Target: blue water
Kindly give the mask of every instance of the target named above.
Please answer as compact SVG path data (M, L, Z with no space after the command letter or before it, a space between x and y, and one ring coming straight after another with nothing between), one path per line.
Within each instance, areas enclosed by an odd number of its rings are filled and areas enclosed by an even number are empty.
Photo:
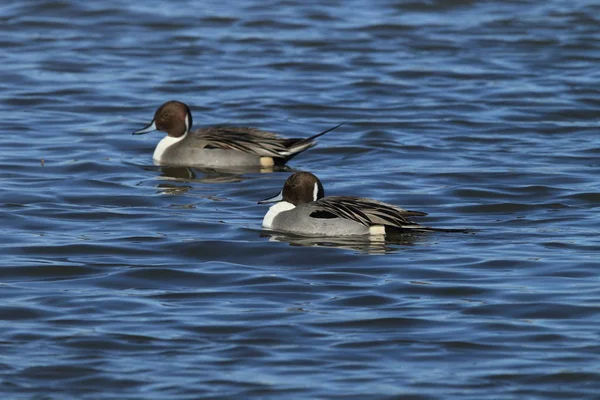
M0 144L0 392L5 399L242 399L246 398L409 399L591 399L600 397L600 135L600 3L591 0L534 2L461 0L305 2L293 0L231 2L203 1L90 2L26 0L0 4L0 110L4 118ZM305 137L347 120L344 126L319 139L319 145L292 160L287 169L267 173L154 167L151 155L162 134L134 136L130 133L148 123L158 105L173 98L191 106L196 126L223 124L260 127L291 137ZM260 223L267 208L255 202L275 194L293 170L310 170L322 179L327 194L366 196L430 214L418 221L427 226L474 229L472 234L436 233L375 242L362 239L306 238L263 231Z

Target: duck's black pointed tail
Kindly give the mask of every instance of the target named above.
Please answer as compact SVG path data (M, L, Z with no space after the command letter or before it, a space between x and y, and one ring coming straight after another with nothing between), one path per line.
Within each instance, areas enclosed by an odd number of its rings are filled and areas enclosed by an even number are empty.
M462 233L467 234L476 233L476 230L472 229L464 229L440 228L424 227L421 227L417 228L411 229L412 231L423 232L431 232L452 233Z
M288 149L285 154L281 155L285 156L286 161L290 159L308 149L316 145L315 139L316 139L325 134L338 128L346 123L346 121L335 126L317 134L307 138L303 139L290 139L290 143Z

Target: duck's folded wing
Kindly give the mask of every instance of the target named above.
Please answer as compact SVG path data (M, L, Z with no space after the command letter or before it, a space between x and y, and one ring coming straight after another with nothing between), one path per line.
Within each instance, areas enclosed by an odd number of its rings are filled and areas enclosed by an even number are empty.
M317 218L341 218L351 220L362 224L366 226L379 225L384 225L402 228L418 228L421 226L409 220L406 217L415 216L423 216L428 214L420 212L405 210L399 207L389 204L370 199L347 196L329 196L309 204L313 210L310 217Z
M253 128L245 127L212 127L210 128L204 128L193 132L190 145L194 147L205 148L214 148L235 150L260 156L273 157L279 158L288 152L288 146L292 144L297 139L284 139L274 133Z

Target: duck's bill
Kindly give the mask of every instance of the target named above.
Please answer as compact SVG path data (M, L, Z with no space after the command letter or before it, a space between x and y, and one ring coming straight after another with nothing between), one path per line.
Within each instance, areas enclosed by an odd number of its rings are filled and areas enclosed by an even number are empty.
M157 130L155 121L153 120L149 125L139 130L132 133L134 135L144 134L147 133L152 132Z
M276 195L272 197L259 201L258 200L258 204L262 204L273 203L278 202L283 200L283 198L282 191Z

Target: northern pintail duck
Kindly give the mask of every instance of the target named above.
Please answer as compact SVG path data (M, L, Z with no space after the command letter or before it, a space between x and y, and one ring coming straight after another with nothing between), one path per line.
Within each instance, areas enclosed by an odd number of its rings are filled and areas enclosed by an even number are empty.
M157 145L153 155L154 162L160 165L175 165L217 167L229 167L270 166L283 164L298 154L316 145L315 139L342 125L343 123L308 138L283 138L274 133L248 127L212 127L202 128L192 131L192 115L188 106L184 103L177 101L168 101L159 107L149 125L133 133L134 135L143 134L158 130L168 133Z
M406 210L396 206L371 199L351 196L324 196L324 189L321 182L314 174L306 172L298 172L288 177L280 193L273 197L260 201L259 204L276 202L278 203L270 207L263 220L263 227L268 229L291 232L304 235L323 236L376 235L384 235L395 231L399 232L414 231L429 231L435 229L422 226L407 219L407 217L426 216L426 213Z

